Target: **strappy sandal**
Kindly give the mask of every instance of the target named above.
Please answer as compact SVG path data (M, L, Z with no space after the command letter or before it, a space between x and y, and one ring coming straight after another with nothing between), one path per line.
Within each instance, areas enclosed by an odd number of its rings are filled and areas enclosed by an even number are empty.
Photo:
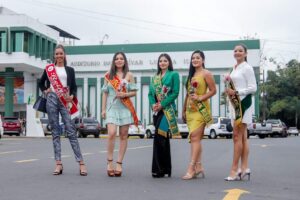
M63 165L60 163L55 165L60 166L61 166L60 170L57 170L57 169L51 174L56 175L61 175L63 172Z
M200 162L196 162L195 169L195 175L197 176L201 175L202 178L205 178L204 170L202 167L201 170L196 170L196 166L197 164L201 166L203 164Z
M195 169L195 162L191 161L193 162L190 162L189 166L190 164L193 168L194 169L192 173L187 172L182 178L184 180L190 180L194 178L196 178L196 173L194 167Z
M114 177L115 175L115 170L113 169L109 169L111 170L107 169L107 175L110 177ZM112 158L111 160L109 159L107 159L107 165L108 165L112 162L113 162Z
M87 176L87 172L86 171L82 171L80 168L79 172L80 176ZM83 163L78 164L81 166L86 165Z
M116 178L117 177L121 177L122 175L122 171L115 170L114 173ZM122 166L122 162L115 162L118 164Z

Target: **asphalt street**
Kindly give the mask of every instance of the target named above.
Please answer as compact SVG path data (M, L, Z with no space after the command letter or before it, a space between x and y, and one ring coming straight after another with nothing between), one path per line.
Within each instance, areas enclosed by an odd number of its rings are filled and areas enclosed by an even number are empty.
M153 179L151 175L152 147L153 139L130 138L127 152L123 164L123 176L119 178L115 177L111 178L106 175L106 139L84 138L79 140L88 170L88 177L79 177L79 167L74 158L68 139L62 137L62 148L64 173L60 176L52 176L54 168L52 141L50 137L44 138L5 137L0 140L0 200L7 200L85 200L108 199L123 200L171 200L179 200L183 199L190 200L233 200L237 199L244 200L300 200L300 161L299 157L300 147L300 137L293 136L286 138L270 138L262 139L250 138L250 167L252 172L250 181L242 181L228 182L224 181L230 170L233 149L232 140L224 139L203 139L203 162L206 177L185 181L180 178L185 173L189 160L190 144L184 139L171 139L172 163L172 178Z

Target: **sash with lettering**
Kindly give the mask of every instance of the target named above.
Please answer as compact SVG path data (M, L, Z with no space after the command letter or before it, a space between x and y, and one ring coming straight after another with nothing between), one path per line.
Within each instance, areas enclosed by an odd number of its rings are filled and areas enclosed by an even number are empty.
M138 118L136 113L132 102L129 97L124 97L126 98L120 98L120 100L123 104L125 106L129 109L133 117L134 123L134 125L138 126ZM116 93L118 91L120 87L121 81L116 75L112 81L111 79L110 81L109 76L108 72L105 76L106 81L110 83L114 89ZM126 92L126 87L121 87L121 92Z
M78 101L78 99L74 96L72 101L68 103L65 98L68 93L69 93L69 89L67 87L63 87L63 86L56 72L54 63L46 66L46 72L49 80L54 89L54 91L57 95L59 99L64 106L69 112L70 116L71 114L71 119L73 119L78 116L79 116Z
M238 126L242 123L242 119L245 112L251 105L252 103L252 95L250 94L249 93L246 97L241 100L240 101L240 96L237 94L235 94L231 96L228 96L230 102L234 110L235 117L234 124L234 125ZM236 90L233 82L229 75L225 81L226 87L231 89L235 91Z
M206 125L211 124L212 122L212 117L210 113L207 109L206 105L201 101L192 101L192 104L194 105L188 105L194 107L195 105L195 108L202 116L204 120ZM188 89L190 94L195 93L198 87L199 87L199 83L198 82L193 80L193 78L192 77L192 81L188 83Z
M174 135L180 135L177 123L176 114L175 109L174 109L172 104L167 106L163 109L163 111L164 115L161 120L158 129L158 134L163 135L161 136L167 137L167 134L170 129L171 134ZM162 86L162 79L161 75L156 75L153 79L153 85L155 89L155 92L157 100L160 102L166 97L169 90L170 89L165 86ZM167 121L167 123L164 122Z

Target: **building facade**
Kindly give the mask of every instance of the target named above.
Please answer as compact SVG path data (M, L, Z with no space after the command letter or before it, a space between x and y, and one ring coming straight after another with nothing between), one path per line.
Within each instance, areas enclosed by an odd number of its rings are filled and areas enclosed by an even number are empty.
M101 88L104 82L103 76L110 68L113 56L115 52L121 51L125 52L128 60L130 71L132 71L139 89L136 97L132 98L134 104L139 118L143 123L147 124L152 122L152 112L149 104L148 97L149 86L151 79L155 74L157 70L157 62L158 56L162 53L167 53L172 57L174 69L180 73L180 93L177 102L178 116L182 116L182 109L184 98L186 93L185 86L192 52L197 49L204 51L206 58L205 62L206 68L212 72L217 86L217 94L210 100L213 116L227 116L228 112L226 103L222 94L224 90L224 85L223 78L224 74L229 73L235 63L233 56L233 50L236 44L243 43L248 47L248 61L254 68L257 80L259 80L260 44L260 40L250 40L238 41L196 42L178 43L142 44L105 45L87 46L74 46L66 47L68 65L75 67L78 89L78 97L80 104L82 116L93 116L101 121ZM258 93L253 98L255 105L255 115L259 114L259 98Z
M130 71L132 71L139 89L136 97L131 98L135 106L139 118L145 125L152 122L152 112L149 104L148 97L149 86L151 79L155 74L157 70L157 62L158 56L162 53L167 53L172 57L174 69L178 71L180 75L180 92L177 102L178 116L182 116L182 109L184 98L186 93L185 84L187 78L191 55L193 51L198 49L204 51L206 58L205 62L206 68L212 72L217 86L217 94L210 100L213 116L228 116L227 104L222 95L224 90L223 75L230 72L230 70L235 63L233 56L233 50L234 46L240 43L244 43L248 48L248 61L254 68L255 74L258 82L260 71L260 40L194 42L176 43L138 44L106 45L74 46L66 46L67 60L69 66L74 67L76 74L76 80L78 87L78 96L80 107L81 115L94 117L101 121L101 110L102 96L101 91L104 81L104 75L110 68L113 56L115 52L122 51L126 54L129 64ZM25 15L16 13L0 6L0 114L7 116L13 116L25 117L26 111L26 107L29 97L35 99L40 93L37 86L38 81L47 63L51 62L53 57L53 52L61 37L65 37L75 39L79 39L74 36L56 27L52 28L39 22ZM255 115L258 116L259 112L259 91L253 98L255 105Z

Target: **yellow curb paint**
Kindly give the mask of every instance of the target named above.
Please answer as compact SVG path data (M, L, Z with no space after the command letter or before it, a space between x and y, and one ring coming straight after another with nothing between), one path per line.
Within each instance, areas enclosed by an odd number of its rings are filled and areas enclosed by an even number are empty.
M16 153L24 152L24 150L19 150L17 151L12 151L0 152L0 156L1 155L9 154Z
M222 199L225 200L238 200L242 194L247 194L251 193L245 190L237 189L229 189L231 190L226 190L223 192L227 192L226 196Z
M14 161L17 163L25 163L37 161L39 159L27 159L29 160L24 160Z

